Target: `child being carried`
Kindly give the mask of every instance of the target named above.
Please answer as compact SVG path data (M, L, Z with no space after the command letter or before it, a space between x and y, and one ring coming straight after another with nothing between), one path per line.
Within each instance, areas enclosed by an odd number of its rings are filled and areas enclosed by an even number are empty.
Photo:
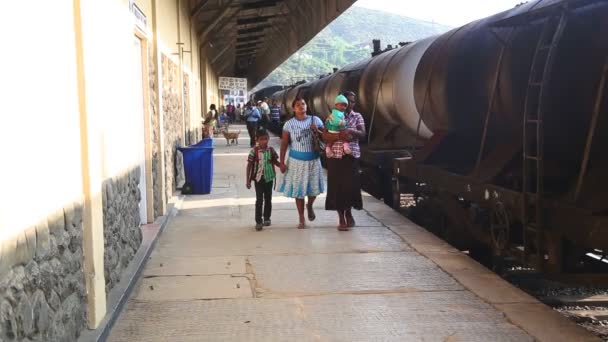
M344 113L348 106L348 99L343 95L338 95L335 100L335 107L332 112L329 116L326 121L326 126L329 133L338 133L342 130L347 128L346 119L345 121ZM332 150L333 145L338 141L326 144L326 156L331 158L335 155ZM352 152L348 142L339 140L342 144L343 149L345 154L351 154Z

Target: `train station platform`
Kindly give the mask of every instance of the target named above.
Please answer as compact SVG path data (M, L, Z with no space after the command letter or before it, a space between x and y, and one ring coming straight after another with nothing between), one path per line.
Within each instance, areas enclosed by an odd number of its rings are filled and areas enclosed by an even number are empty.
M242 131L238 146L227 146L223 138L216 139L213 191L210 195L188 195L180 202L178 214L171 219L160 237L128 301L110 333L109 341L531 341L594 341L594 337L559 314L506 282L467 256L370 196L364 193L364 210L353 212L358 226L347 232L338 232L336 213L324 211L324 196L319 197L315 204L317 218L303 230L297 229L297 213L294 201L274 192L272 225L258 232L254 228L255 191L245 188L245 160L249 149L246 129L234 126ZM278 138L273 138L272 143L278 147Z

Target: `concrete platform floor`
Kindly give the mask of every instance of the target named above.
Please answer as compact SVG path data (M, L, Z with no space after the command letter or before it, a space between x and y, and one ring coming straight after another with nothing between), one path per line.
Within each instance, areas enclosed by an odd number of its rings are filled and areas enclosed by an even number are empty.
M257 233L254 229L254 190L247 190L244 181L246 155L249 150L246 130L241 126L240 146L226 147L224 139L216 139L214 184L212 194L186 196L178 214L168 225L146 265L143 274L110 335L109 341L527 341L538 340L555 341L594 340L592 336L525 294L506 283L483 267L368 195L364 197L365 210L354 213L358 226L350 232L338 232L335 212L324 212L324 196L315 201L317 219L304 230L297 230L297 213L293 201L274 192L272 225Z

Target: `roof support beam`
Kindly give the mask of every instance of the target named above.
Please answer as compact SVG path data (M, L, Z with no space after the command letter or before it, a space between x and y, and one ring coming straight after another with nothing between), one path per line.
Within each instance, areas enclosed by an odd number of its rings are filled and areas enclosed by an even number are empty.
M244 29L240 29L236 32L239 34L243 34L252 33L262 32L267 28L271 27L271 25L265 24L266 25L257 26L252 28Z
M275 15L268 15L264 16L254 17L249 18L245 18L237 19L237 25L243 25L254 24L263 22L267 22L270 18L271 19L275 17Z
M237 59L241 58L245 58L252 57L256 56L256 52L254 51L252 51L250 52L238 54L236 56Z
M236 51L236 54L242 54L250 52L256 52L260 49L257 47L249 47L251 48L241 49Z
M264 50L263 48L262 52L265 53L272 47L278 49L288 49L288 46L284 39L284 32L280 32L282 31L276 26L272 28L272 33L268 38L265 43Z
M291 16L296 13L295 12L290 6L289 4L289 0L286 0L283 4L287 11L284 11L284 8L281 9L281 13L286 19L287 17L287 21L294 32L298 31L297 25L296 27L294 20L291 20Z
M228 43L218 52L218 54L211 60L211 64L215 64L216 61L232 47L232 44Z
M264 35L262 34L260 35L255 35L244 37L237 37L237 44L245 42L245 43L253 41L259 41L259 40L264 38Z
M306 13L305 12L302 8L301 6L301 2L299 1L297 2L296 3L296 8L302 17L306 17ZM307 0L303 0L305 1Z
M218 29L213 31L211 35L210 33L207 38L207 41L214 40L220 38L224 38L229 34L235 34L236 30L232 31L230 31L236 27L234 24L228 23L224 25L220 25Z
M241 44L236 46L236 49L240 49L244 48L253 47L259 46L259 44L255 42L250 42L252 43L247 43Z
M238 15L240 10L241 9L237 9L231 16L227 18L217 25L217 29L208 34L206 38L199 44L203 45L208 42L220 39L224 40L234 38L236 34L236 23L232 19Z
M242 54L247 52L258 51L259 49L259 47L250 47L248 48L240 49L235 51L236 54Z
M217 71L217 76L221 76L222 72L232 63L234 63L234 60L228 59L227 58L226 62L219 67Z
M208 37L208 39L204 42L201 43L204 44L208 41L212 43L212 44L223 45L222 42L224 42L234 44L234 40L236 36L236 32L234 31L230 31L232 32L227 32L223 34L218 34Z
M191 18L196 16L201 12L203 8L209 1L210 0L201 0L199 4L192 10L190 14Z
M205 40L207 36L216 26L229 12L231 9L231 5L237 0L229 0L220 11L219 15L217 15L213 21L200 33L199 34L199 41L201 41Z
M276 6L277 2L276 0L266 0L262 1L249 3L244 3L240 6L244 9L255 9L267 7L271 7Z

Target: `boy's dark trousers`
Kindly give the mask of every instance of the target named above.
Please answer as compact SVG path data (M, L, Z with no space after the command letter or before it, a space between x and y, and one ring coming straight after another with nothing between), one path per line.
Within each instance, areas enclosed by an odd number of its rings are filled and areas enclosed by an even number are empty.
M271 201L272 195L273 182L266 182L263 177L259 182L257 181L254 182L256 192L255 215L255 219L257 224L263 223L263 220L270 220L271 215L272 205ZM263 219L262 218L262 203L264 206Z

